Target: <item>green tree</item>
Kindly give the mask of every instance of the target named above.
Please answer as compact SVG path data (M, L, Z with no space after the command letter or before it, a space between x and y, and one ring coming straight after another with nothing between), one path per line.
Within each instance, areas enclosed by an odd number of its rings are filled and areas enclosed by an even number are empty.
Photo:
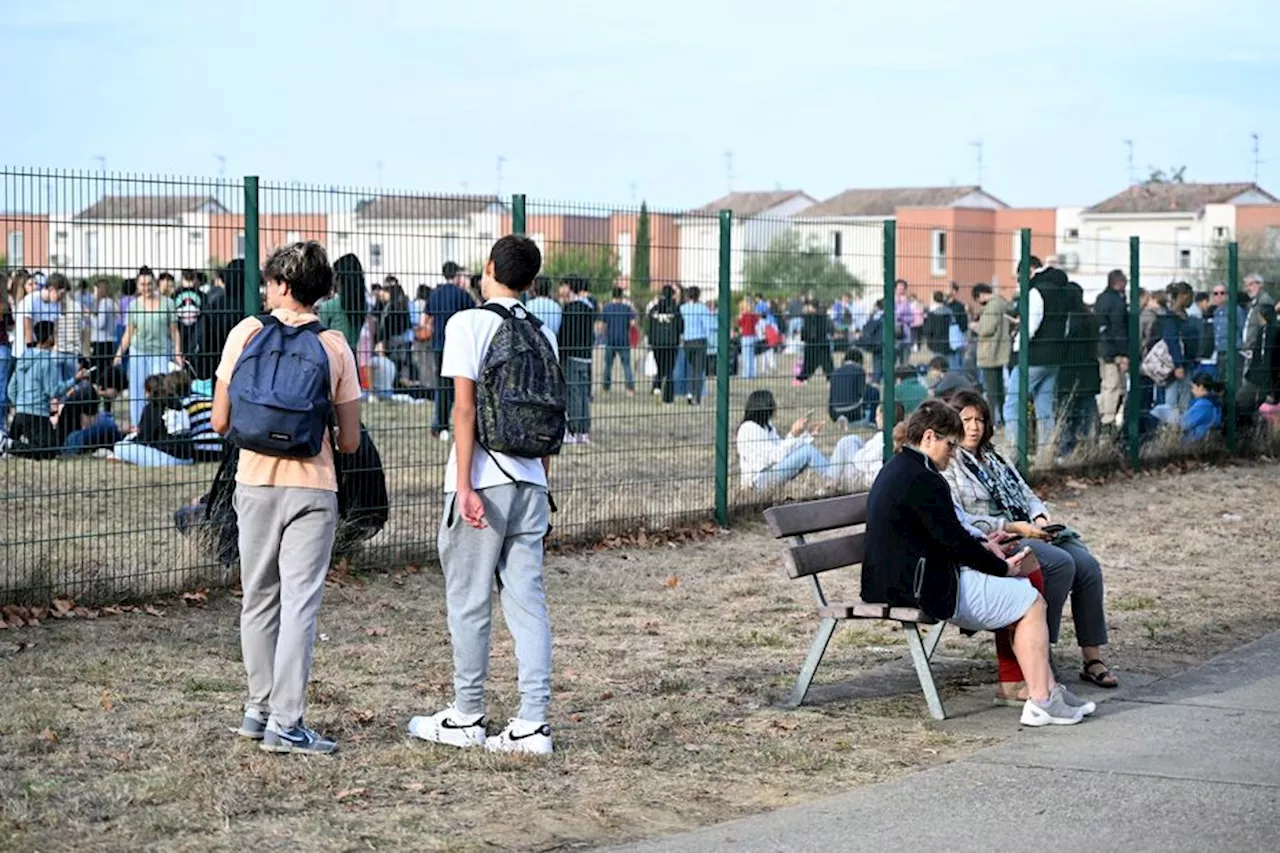
M1280 294L1280 245L1262 232L1245 232L1238 235L1238 260L1240 292L1244 294L1244 279L1251 274L1261 275L1268 290L1274 295ZM1217 242L1207 254L1205 265L1197 272L1195 279L1200 290L1211 290L1214 285L1228 283L1228 242Z
M789 299L797 295L811 292L825 304L846 293L863 291L863 284L819 245L816 236L804 242L799 233L789 229L774 237L765 251L751 254L744 267L744 287L747 293L763 293L769 298Z
M542 273L557 283L569 275L578 275L587 279L590 291L597 296L609 297L619 277L618 259L616 253L607 245L560 244L549 250L544 258Z
M650 255L651 251L650 218L646 203L642 201L637 223L631 271L630 270L632 296L643 299L648 295L650 288Z

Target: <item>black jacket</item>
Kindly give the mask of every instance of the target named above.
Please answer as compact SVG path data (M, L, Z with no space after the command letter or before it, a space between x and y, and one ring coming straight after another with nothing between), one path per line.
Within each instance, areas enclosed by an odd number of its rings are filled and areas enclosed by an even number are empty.
M947 483L922 453L908 446L884 465L869 495L865 558L862 566L861 593L863 601L921 608L935 619L946 620L955 614L960 566L966 566L991 575L1007 576L1007 564L988 550L960 524Z
M569 358L590 359L594 342L596 313L591 304L581 299L574 299L564 307L561 327L559 331L558 346L562 364Z
M1080 286L1072 281L1068 286L1068 300L1069 310L1065 344L1063 350L1064 357L1057 382L1058 396L1062 400L1095 396L1101 391L1100 367L1096 356L1100 347L1097 320L1084 303Z
M673 299L661 298L648 310L646 329L649 346L653 348L664 348L677 347L683 336L683 317Z
M1248 365L1243 378L1260 390L1264 395L1280 397L1280 327L1273 321L1261 327L1249 355Z
M1098 349L1098 357L1106 361L1113 361L1119 357L1128 355L1128 316L1126 300L1122 293L1109 287L1097 297L1094 308L1094 314L1098 327L1099 342Z
M1045 267L1032 279L1031 286L1040 293L1044 306L1042 322L1031 338L1029 350L1029 363L1034 366L1061 366L1064 361L1063 347L1065 342L1067 321L1069 311L1067 287L1068 280L1064 272L1054 267Z

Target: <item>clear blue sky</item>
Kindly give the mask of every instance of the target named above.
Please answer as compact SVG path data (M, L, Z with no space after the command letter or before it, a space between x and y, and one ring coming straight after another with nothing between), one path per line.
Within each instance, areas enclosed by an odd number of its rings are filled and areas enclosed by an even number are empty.
M1215 6L1186 0L1078 0L1072 3L928 0L689 0L606 3L595 0L421 0L271 0L206 2L143 0L0 0L0 43L5 44L3 165L97 169L100 155L111 171L217 176L222 154L227 175L366 187L382 187L415 191L494 192L498 156L506 157L502 190L564 201L626 204L635 196L663 209L701 204L724 193L727 183L725 150L733 151L734 189L802 188L821 199L849 187L971 183L978 177L972 140L984 141L984 186L1013 205L1095 203L1127 185L1125 139L1133 139L1139 177L1151 166L1186 165L1189 180L1252 180L1251 132L1262 135L1261 185L1280 193L1280 4L1273 0L1228 0Z

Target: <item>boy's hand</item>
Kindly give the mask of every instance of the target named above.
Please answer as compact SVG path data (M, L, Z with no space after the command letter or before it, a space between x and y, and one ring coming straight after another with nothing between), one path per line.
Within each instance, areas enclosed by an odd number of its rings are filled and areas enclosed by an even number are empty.
M459 491L457 498L459 503L461 517L466 523L476 529L484 529L487 525L485 519L485 509L482 498L473 490Z

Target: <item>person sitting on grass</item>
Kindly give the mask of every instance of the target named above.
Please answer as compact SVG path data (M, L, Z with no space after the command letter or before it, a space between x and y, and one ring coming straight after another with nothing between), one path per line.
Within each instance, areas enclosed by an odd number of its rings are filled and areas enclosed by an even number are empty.
M1191 387L1192 402L1180 417L1175 407L1167 403L1155 406L1143 420L1141 430L1152 435L1161 425L1176 426L1181 432L1183 445L1193 444L1204 439L1213 431L1221 429L1223 425L1223 410L1221 396L1226 388L1205 370L1193 376Z
M929 390L922 381L916 368L910 365L899 365L895 370L895 400L903 405L908 416L912 414L920 404L929 397Z
M372 399L376 401L390 401L395 395L395 385L397 373L397 367L393 360L388 356L385 342L379 342L374 345L373 355L370 361L370 368L372 392Z
M68 456L91 452L104 454L123 437L110 411L103 408L101 397L89 382L81 382L74 388L60 413L60 420L69 418L68 427L72 429L63 443L62 454Z
M15 455L33 459L43 460L56 458L71 421L62 422L50 413L58 406L60 398L71 392L77 383L88 378L89 374L85 368L78 369L72 378L66 379L62 362L55 353L56 330L54 321L39 321L32 325L35 346L27 348L18 359L7 390L15 410L11 434L0 448L0 452L7 450Z
M841 487L852 492L865 491L869 489L882 469L884 456L883 407L882 403L876 407L875 416L876 432L866 439L852 435L841 438L831 458L831 474ZM902 403L895 403L894 453L901 449L899 427L905 422L905 411Z
M743 419L736 434L736 443L739 460L741 481L744 488L751 490L760 490L784 484L798 477L805 470L811 468L828 478L831 462L815 446L813 439L821 431L822 423L813 424L808 416L797 419L792 425L787 437L781 439L771 422L776 409L773 394L765 389L757 389L748 396Z
M828 412L831 419L846 428L850 422L866 422L879 399L879 393L877 389L868 385L861 352L851 347L846 352L841 366L831 375L828 393Z
M959 413L940 400L926 400L907 422L907 445L887 463L871 489L867 508L866 551L862 566L861 595L864 601L921 609L934 619L949 621L964 630L995 630L1012 626L1014 651L1027 683L1029 696L1022 709L1021 724L1031 727L1078 724L1083 718L1083 710L1069 705L1050 668L1046 601L1025 578L1039 566L1033 553L1025 549L1009 557L1001 558L963 527L942 472L947 470L965 432Z
M173 410L171 400L166 391L167 375L154 375L146 378L144 385L145 401L137 431L126 439L115 443L110 459L143 467L174 467L194 464L193 448L189 437L179 432L172 432L166 417Z

